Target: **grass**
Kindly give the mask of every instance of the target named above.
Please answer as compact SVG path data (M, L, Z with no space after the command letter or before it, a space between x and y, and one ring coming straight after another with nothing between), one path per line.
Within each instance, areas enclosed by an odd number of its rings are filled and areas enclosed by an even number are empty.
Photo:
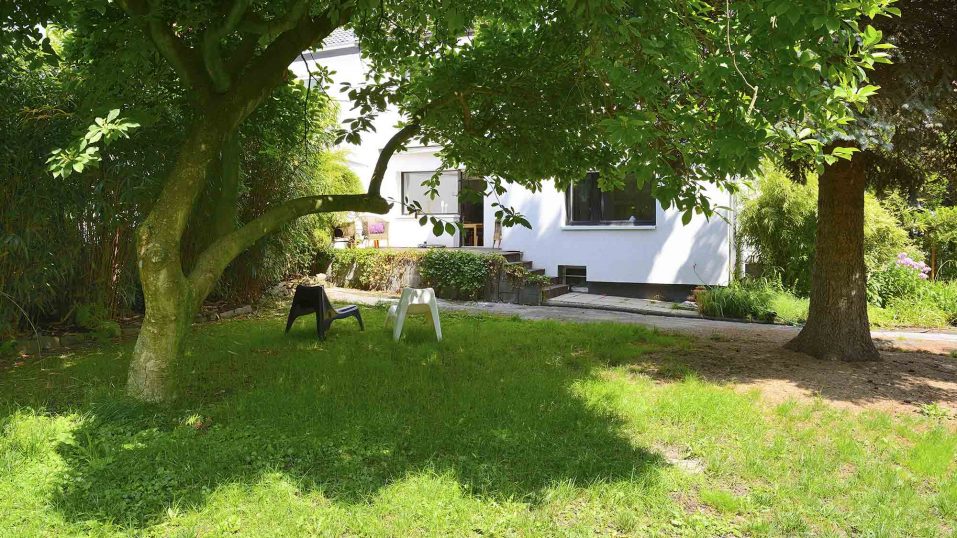
M818 402L769 405L756 396L702 381L680 359L693 351L692 342L631 325L537 322L449 313L442 318L446 340L437 344L425 326L414 321L405 340L395 345L381 327L384 311L364 308L368 329L364 334L347 322L337 322L327 342L317 342L305 321L284 338L281 317L223 322L199 327L175 373L181 391L174 404L150 407L126 399L121 392L131 345L126 342L0 368L0 536L96 535L213 536L369 535L374 536L462 535L575 536L618 533L643 536L798 535L939 536L954 533L957 514L956 435L934 416L892 417L879 413L848 414ZM658 379L641 373L658 364Z
M751 285L733 284L728 287L714 287L701 296L700 308L704 315L714 317L724 317L765 321L773 314L773 322L791 325L803 325L807 320L810 299L798 297L791 293L759 282ZM944 310L933 298L928 296L919 300L903 299L896 300L884 307L868 304L868 315L872 328L904 328L909 327L932 328L943 328L950 327L953 316Z
M949 315L938 308L922 302L899 300L883 308L872 304L868 304L868 316L872 327L879 328L905 328L910 327L933 328L945 328L951 326ZM792 325L800 325L806 323L810 301L806 298L799 298L787 292L774 292L771 301L771 309L775 311L777 322Z
M808 299L797 297L790 293L778 291L773 293L771 301L771 308L776 314L776 321L790 325L800 325L805 323L808 315L809 303Z

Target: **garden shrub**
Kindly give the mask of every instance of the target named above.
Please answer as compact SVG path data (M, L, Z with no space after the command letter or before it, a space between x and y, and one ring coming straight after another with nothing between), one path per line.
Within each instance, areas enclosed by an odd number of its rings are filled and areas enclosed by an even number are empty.
M803 185L793 182L782 172L766 164L762 169L762 174L757 180L753 196L745 201L740 212L738 222L738 235L740 240L753 249L758 261L765 267L765 274L779 276L785 286L805 295L809 290L814 248L816 223L816 185L810 183Z
M698 295L699 310L703 315L713 317L768 321L774 321L775 313L772 308L772 304L776 290L774 285L763 279L734 282L726 287L711 287Z
M522 265L508 263L503 256L496 254L482 254L460 249L430 249L426 251L407 249L364 249L323 250L320 256L330 258L328 273L329 281L336 285L366 290L396 291L405 283L416 285L412 272L418 269L421 285L434 288L439 297L450 299L474 300L482 297L486 288L504 277L517 288L528 285L543 286L551 282L547 276L532 273Z
M868 280L868 299L872 306L868 313L873 324L887 326L916 326L939 327L957 324L957 282L937 280L930 280L929 275L930 269L925 263L913 260L904 253L900 253L895 261L880 271L873 273Z
M809 293L815 241L817 205L817 180L815 176L808 177L805 184L797 184L779 170L770 165L765 165L751 197L745 201L740 211L737 230L740 241L753 249L756 259L764 268L764 276L779 278L784 286L802 297ZM865 195L865 227L864 233L865 264L869 273L879 270L899 252L915 250L908 235L891 212L884 208L873 194Z
M404 279L408 279L410 274L425 255L420 251L411 249L382 249L352 248L331 251L332 261L328 270L328 278L335 285L373 291L397 290Z
M486 285L493 276L497 276L499 268L503 267L505 260L499 255L484 255L458 249L431 249L421 259L420 272L425 284L436 289L438 296L453 299L478 299Z
M913 260L904 253L899 253L897 259L882 270L871 273L868 278L867 287L869 302L882 307L887 305L892 299L917 299L927 286L926 282L930 268L924 263Z
M793 325L798 325L806 323L809 310L809 299L798 297L786 290L780 290L774 293L771 304L772 309L776 315L776 321L786 324Z

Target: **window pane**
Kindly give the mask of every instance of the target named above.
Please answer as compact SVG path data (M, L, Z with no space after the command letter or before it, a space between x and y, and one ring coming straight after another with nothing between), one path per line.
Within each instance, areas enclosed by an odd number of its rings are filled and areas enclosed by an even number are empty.
M655 220L655 211L656 207L655 200L652 196L650 185L646 185L639 189L633 180L626 180L625 188L604 193L602 208L602 220L608 222L636 224L653 224Z
M598 187L598 173L591 172L583 180L572 185L566 193L568 223L584 225L653 225L656 221L656 202L651 193L651 185L646 185L639 189L633 180L627 180L622 189L606 192L600 191Z
M577 223L597 223L600 219L598 212L598 207L596 196L600 193L597 189L597 173L589 173L584 179L571 186L569 200L570 206L568 214L570 222Z
M435 172L409 172L403 173L403 195L410 202L415 201L419 202L425 214L458 214L459 172L455 170L442 172L437 190L439 194L434 198L430 198L427 192L427 188L421 184L432 177ZM403 213L407 212L403 207Z

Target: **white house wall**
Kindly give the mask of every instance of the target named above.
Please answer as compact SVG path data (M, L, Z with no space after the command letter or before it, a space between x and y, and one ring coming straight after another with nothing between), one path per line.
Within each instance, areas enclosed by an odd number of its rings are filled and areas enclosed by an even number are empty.
M558 276L558 265L586 266L590 282L708 285L728 283L731 265L730 226L717 216L709 220L696 215L687 226L682 225L679 211L657 208L656 225L652 228L629 227L597 229L565 226L565 195L555 189L551 183L546 183L544 192L534 193L514 185L502 199L503 204L513 206L527 217L532 225L531 231L522 227L503 229L502 249L521 251L538 268L544 268L548 276ZM367 187L380 151L394 134L400 117L396 110L389 109L375 120L375 132L364 133L360 145L344 144L349 165ZM401 173L436 170L441 165L434 148L412 146L405 152L392 157L380 190L383 197L397 201L401 199ZM421 227L414 217L404 215L396 204L384 218L390 222L388 247L413 247L421 244L458 246L459 236L433 236L429 225ZM333 72L330 94L339 101L342 119L352 117L351 104L339 90L343 81L357 86L364 82L364 67L358 53L319 58L319 62ZM484 245L492 245L494 223L493 198L485 200ZM726 193L712 192L713 205L730 206L730 197ZM307 79L307 69L299 60L290 67L302 79Z
M348 165L359 177L364 188L368 186L381 149L397 131L396 125L401 118L397 110L390 108L376 118L374 123L376 131L363 133L360 145L343 144L341 148L345 150ZM388 200L401 201L401 173L408 172L436 170L441 164L432 148L416 147L412 144L407 152L394 155L384 176L380 191L381 195ZM439 237L432 235L431 226L422 227L414 217L402 214L401 206L394 204L392 210L382 217L390 222L388 247L414 247L423 244L453 246L458 245L458 234L453 237L446 235ZM357 53L319 58L318 62L332 72L332 83L328 92L339 104L341 119L355 117L355 112L351 110L352 104L341 90L343 81L354 87L364 84L364 64ZM297 76L304 80L308 78L307 67L301 60L293 63L290 67ZM315 71L315 61L308 61L309 69Z
M565 197L551 182L546 182L542 191L535 193L513 185L502 199L503 204L513 206L529 220L531 229L518 226L503 229L502 248L522 251L549 275L558 275L558 265L586 266L588 279L592 282L709 285L728 283L731 268L730 223L716 215L709 220L696 215L687 226L681 223L681 213L673 209L666 211L657 203L655 226L590 227L566 226ZM712 204L730 207L730 197L724 192L711 192Z

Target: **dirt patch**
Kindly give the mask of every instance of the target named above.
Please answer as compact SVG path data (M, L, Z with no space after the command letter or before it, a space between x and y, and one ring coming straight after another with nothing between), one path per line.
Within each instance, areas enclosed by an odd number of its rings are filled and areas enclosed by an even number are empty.
M749 331L731 335L723 332L697 339L694 348L678 357L672 355L670 363L661 363L662 377L672 378L678 361L678 370L688 370L710 381L730 384L743 390L758 389L766 399L776 403L791 399L811 400L819 398L837 407L855 409L877 409L895 413L919 411L922 405L935 403L950 410L951 414L957 413L957 359L947 355L901 350L898 343L880 342L882 361L870 363L850 363L820 360L782 348L789 335L774 331L763 332Z

